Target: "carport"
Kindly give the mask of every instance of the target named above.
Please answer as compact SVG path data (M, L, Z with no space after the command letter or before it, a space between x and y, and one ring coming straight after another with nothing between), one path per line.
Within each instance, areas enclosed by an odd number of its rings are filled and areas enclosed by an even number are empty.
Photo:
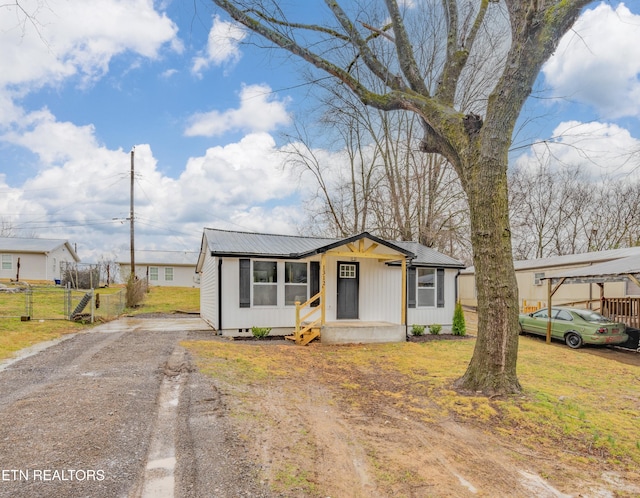
M548 282L548 299L549 319L547 325L547 343L551 342L551 312L553 296L563 284L580 283L596 283L600 289L600 312L605 316L613 320L624 322L631 330L640 328L640 297L607 298L604 294L604 283L609 282L631 281L640 287L640 260L636 257L627 257L590 266L561 271L542 278ZM638 348L638 333L632 335L635 340L634 349Z

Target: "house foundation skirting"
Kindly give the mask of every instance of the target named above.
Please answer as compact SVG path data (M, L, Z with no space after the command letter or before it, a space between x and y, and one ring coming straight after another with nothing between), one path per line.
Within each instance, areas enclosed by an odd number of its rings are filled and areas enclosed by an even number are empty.
M322 344L377 343L402 342L406 342L406 328L404 325L385 322L336 321L338 322L327 322L321 329L321 333L320 340Z

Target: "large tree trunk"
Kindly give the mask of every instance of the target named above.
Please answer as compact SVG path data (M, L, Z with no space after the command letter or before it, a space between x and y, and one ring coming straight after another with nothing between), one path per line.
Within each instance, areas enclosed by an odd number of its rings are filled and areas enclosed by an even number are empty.
M480 391L486 395L520 392L521 388L516 375L516 366L518 342L518 303L517 284L514 271L508 213L508 199L506 165L495 159L474 169L473 181L467 183L467 194L470 207L472 244L474 249L474 259L478 309L478 334L473 356L465 374L455 383L458 388L468 391Z

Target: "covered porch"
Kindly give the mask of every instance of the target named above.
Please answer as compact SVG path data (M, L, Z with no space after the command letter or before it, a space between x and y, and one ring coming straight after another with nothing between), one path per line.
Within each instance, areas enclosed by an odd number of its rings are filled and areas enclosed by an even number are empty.
M295 325L294 334L286 337L300 345L305 345L317 338L327 344L392 342L400 342L406 340L407 292L407 261L415 256L410 252L367 234L321 248L314 256L320 255L319 268L318 291L305 302L295 301ZM376 298L383 301L394 302L394 320L382 319L367 311L371 292L376 292ZM366 285L365 293L359 290L360 281L366 281L374 272L397 273L398 269L389 267L390 262L400 262L400 277L390 286L388 277L380 279L385 285ZM376 262L375 268L365 262ZM328 315L328 306L332 306L332 311ZM333 279L328 283L328 272Z

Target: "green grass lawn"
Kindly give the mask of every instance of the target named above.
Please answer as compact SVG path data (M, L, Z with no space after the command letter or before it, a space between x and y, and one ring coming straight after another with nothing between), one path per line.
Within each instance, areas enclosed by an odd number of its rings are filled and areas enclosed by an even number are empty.
M55 339L67 334L79 332L95 325L75 323L64 319L61 289L53 286L36 295L35 318L29 321L21 321L20 316L25 314L24 295L20 293L10 294L0 293L0 309L7 314L14 314L11 318L0 317L0 360L12 357L20 350L38 343ZM128 314L136 314L154 312L168 313L178 311L198 312L199 308L199 289L178 287L151 287L150 292L146 294L143 304L135 309L124 311ZM114 286L95 290L101 295L102 308L96 311L98 317L110 296L122 291L123 287ZM83 295L83 291L74 291L74 300ZM48 317L43 320L37 317Z
M142 305L132 310L127 310L129 314L154 313L190 312L199 312L200 304L200 288L174 287L151 287L150 292L145 295Z

